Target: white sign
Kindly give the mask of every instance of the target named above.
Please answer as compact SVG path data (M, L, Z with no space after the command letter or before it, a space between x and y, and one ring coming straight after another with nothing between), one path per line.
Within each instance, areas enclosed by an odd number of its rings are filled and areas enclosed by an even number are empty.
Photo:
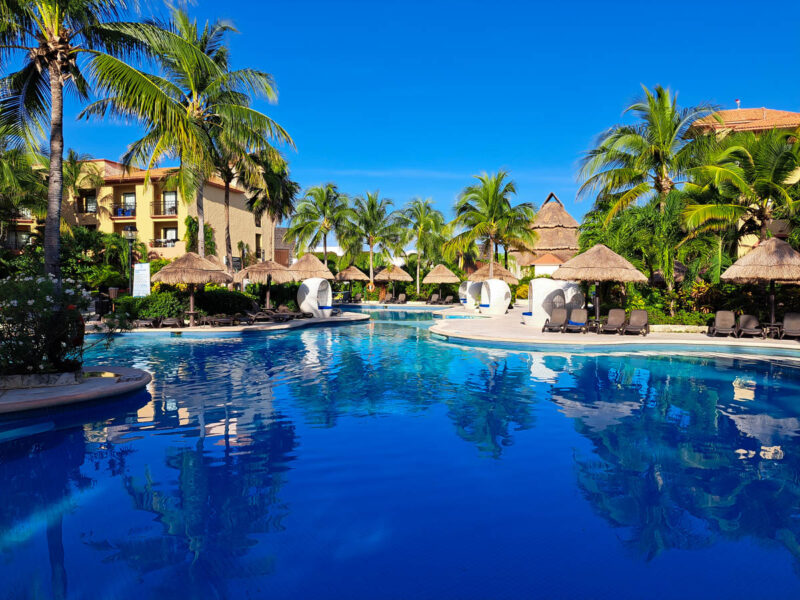
M133 293L131 294L135 297L143 297L150 294L150 263L136 263L134 266Z

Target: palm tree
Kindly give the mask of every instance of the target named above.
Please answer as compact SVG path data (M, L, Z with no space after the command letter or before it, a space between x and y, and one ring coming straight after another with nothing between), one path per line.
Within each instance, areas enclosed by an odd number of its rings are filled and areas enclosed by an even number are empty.
M142 24L128 23L123 27L116 22L127 9L126 0L40 0L33 2L18 0L0 0L0 61L5 61L17 53L23 60L21 68L0 80L0 127L7 127L20 143L30 143L45 132L49 133L49 165L47 214L45 224L44 259L46 272L60 279L60 228L63 185L63 95L66 87L81 99L87 99L91 86L83 74L87 70L94 74L102 63L124 65L123 57L134 51L147 49L130 36L140 31ZM86 57L84 66L79 64L79 57ZM115 79L114 72L107 74L111 81Z
M420 295L420 269L423 253L427 256L429 252L435 252L436 248L441 246L442 238L442 230L444 226L444 217L442 213L433 207L430 199L423 200L419 198L413 198L402 212L402 220L411 230L411 241L415 243L416 251L416 293Z
M532 246L536 238L536 233L527 227L519 227L519 222L530 223L536 215L532 204L524 203L511 207L510 196L516 194L516 188L513 180L507 180L508 174L504 169L492 175L484 174L475 177L479 182L464 189L455 207L456 216L451 226L465 229L454 237L444 246L453 254L466 250L470 244L480 241L489 255L489 275L493 277L493 268L497 245L503 243L512 244L523 249Z
M155 53L165 76L150 75L123 64L113 64L106 60L98 61L95 71L99 87L108 97L92 104L83 111L84 116L103 115L108 112L134 119L147 128L145 136L130 146L123 160L128 164L136 162L146 166L148 181L150 169L165 158L178 158L181 165L177 173L176 184L184 199L195 197L199 231L204 229L203 191L205 182L229 156L245 157L247 153L262 150L266 140L277 140L293 146L293 142L285 130L270 118L250 107L250 95L264 97L271 101L276 99L274 81L268 73L248 68L228 70L228 51L224 44L224 35L234 29L224 22L206 23L201 31L184 10L173 8L172 21L163 28L154 23L142 24L142 29L134 31ZM199 236L198 254L205 255L204 240Z
M369 251L369 289L374 289L374 254L376 248L386 254L393 245L398 236L400 228L398 212L391 210L393 204L391 200L379 197L379 192L367 192L366 197L356 197L352 206L346 213L348 221L341 236L344 244L350 248L367 244Z
M719 140L709 138L704 164L690 170L694 180L686 186L687 193L696 201L686 207L684 214L686 226L695 231L735 229L737 238L750 234L756 234L761 242L769 236L769 225L777 213L783 216L793 215L800 204L795 198L800 175L800 148L794 140L794 134L773 130L756 135L751 132L736 133Z
M348 205L346 196L340 194L336 186L332 182L324 185L311 187L307 190L304 198L298 205L285 236L296 241L297 247L311 249L321 244L323 245L323 261L327 266L327 235L332 232L338 238L341 234L345 225L348 214Z
M662 206L665 197L674 187L682 183L680 179L694 163L693 139L686 134L693 122L713 112L713 108L705 104L681 110L677 103L677 95L658 85L652 92L643 85L644 96L623 111L635 113L641 121L634 125L617 125L600 136L596 147L585 154L579 174L582 183L578 195L597 190L599 199L609 203L605 219L607 223L618 213L654 192Z
M277 152L268 150L256 154L252 157L257 166L259 177L252 183L248 184L248 207L258 218L266 214L274 223L279 223L293 214L295 201L300 191L300 185L291 179L287 161Z

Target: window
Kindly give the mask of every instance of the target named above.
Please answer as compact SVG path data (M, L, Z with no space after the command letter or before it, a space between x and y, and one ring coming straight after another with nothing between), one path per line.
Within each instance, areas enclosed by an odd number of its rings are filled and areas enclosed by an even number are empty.
M97 212L97 199L95 195L89 196L84 196L79 204L79 211L83 213L91 213L93 214Z
M255 215L254 220L255 218L255 226L257 227L261 227L261 215Z
M136 206L136 197L135 193L123 193L121 197L122 199L122 205L124 209L129 210L135 210Z
M174 241L178 240L178 233L177 228L163 228L163 238L167 240Z
M177 215L177 193L174 191L164 191L162 194L162 214L167 215Z

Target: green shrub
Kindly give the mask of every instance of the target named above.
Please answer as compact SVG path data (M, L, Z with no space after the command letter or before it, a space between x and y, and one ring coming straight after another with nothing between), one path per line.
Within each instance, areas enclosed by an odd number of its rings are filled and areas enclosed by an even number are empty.
M188 309L188 302L179 293L172 291L158 291L144 297L137 297L125 296L118 299L116 303L116 312L130 319L148 318L159 319L179 316L183 312Z
M217 288L215 289L206 289L195 294L195 305L198 310L207 314L233 314L253 309L253 303L258 303L258 297L241 292L228 290L224 288Z

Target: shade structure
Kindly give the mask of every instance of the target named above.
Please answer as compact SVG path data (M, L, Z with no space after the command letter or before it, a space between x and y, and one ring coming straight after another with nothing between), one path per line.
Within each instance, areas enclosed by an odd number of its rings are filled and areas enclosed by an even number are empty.
M194 326L194 286L210 283L224 284L232 282L232 278L221 264L213 262L200 256L196 253L188 252L164 267L152 277L153 281L172 285L181 284L189 284L190 298L190 325Z
M490 276L490 264L487 264L477 270L468 277L468 281L481 282L491 279L498 279L510 284L516 284L520 282L513 274L498 263L494 262L492 270L492 274Z
M552 274L552 278L558 280L581 281L595 282L595 316L599 320L599 305L597 291L600 282L625 282L644 283L648 281L647 277L635 268L631 263L602 244L597 244L585 252L567 261Z
M329 280L333 280L334 276L328 268L312 253L306 253L288 268L296 282L312 278L321 278Z
M578 236L579 224L566 210L560 200L554 193L550 193L535 216L531 229L537 233L537 238L530 251L514 252L518 265L523 266L535 265L538 260L549 254L556 256L561 263L573 257L579 252Z
M369 281L369 277L354 265L352 265L338 273L335 277L336 281L342 282L347 281Z
M392 282L392 293L394 293L394 282L410 282L414 280L409 274L400 267L392 265L381 270L381 271L374 275L374 282Z
M721 280L737 283L769 283L770 289L770 311L771 323L775 323L775 297L774 288L775 282L800 284L800 254L796 251L786 242L777 238L772 238L757 246L743 257L738 260L721 275Z
M234 276L234 283L241 283L246 279L254 283L261 283L267 285L267 291L265 300L266 308L270 309L271 283L283 284L294 281L294 277L287 267L273 261L269 260L251 266L238 272Z
M445 266L440 264L435 267L423 278L422 283L425 284L441 284L460 283L461 279L457 276Z

